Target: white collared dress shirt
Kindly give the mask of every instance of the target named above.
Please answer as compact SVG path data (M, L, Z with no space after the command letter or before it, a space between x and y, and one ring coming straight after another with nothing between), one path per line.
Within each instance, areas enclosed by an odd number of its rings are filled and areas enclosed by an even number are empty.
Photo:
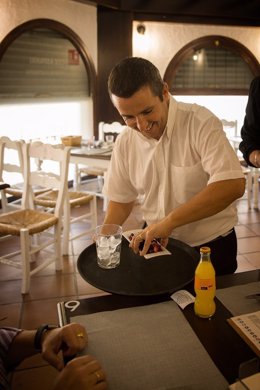
M124 130L117 138L103 190L104 194L112 201L126 203L133 201L139 196L143 198L142 207L143 217L147 224L157 222L167 215L174 209L185 203L209 184L218 181L231 179L244 178L240 163L223 130L221 122L212 112L202 106L178 102L172 96L170 100L167 124L163 134L159 141L147 138L137 131L126 126ZM221 212L209 217L174 229L171 236L193 246L198 246L228 232L237 222L237 214L235 202Z

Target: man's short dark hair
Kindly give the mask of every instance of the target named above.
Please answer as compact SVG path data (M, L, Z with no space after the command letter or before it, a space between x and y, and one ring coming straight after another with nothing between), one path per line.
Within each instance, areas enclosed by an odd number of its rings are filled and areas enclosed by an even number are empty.
M112 70L109 76L108 81L108 89L110 96L113 95L124 98L129 98L136 92L145 86L149 86L151 90L155 96L159 96L160 99L163 100L162 92L164 83L161 77L158 69L149 61L145 59L137 57L130 57L124 59L115 66Z

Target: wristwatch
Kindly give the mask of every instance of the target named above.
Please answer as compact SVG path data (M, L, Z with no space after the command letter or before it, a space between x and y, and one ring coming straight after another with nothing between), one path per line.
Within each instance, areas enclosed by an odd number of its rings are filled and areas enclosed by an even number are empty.
M38 328L35 335L34 340L34 346L36 351L41 352L42 350L42 337L45 332L52 329L58 328L60 326L49 324L44 324L39 327Z

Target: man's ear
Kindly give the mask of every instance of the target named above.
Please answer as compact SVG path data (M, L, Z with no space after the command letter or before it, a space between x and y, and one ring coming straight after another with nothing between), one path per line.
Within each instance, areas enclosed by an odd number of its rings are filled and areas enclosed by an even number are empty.
M167 102L169 99L169 88L167 83L165 81L164 83L162 92L163 100L164 98Z
M163 95L170 93L169 92L169 88L167 82L164 82L163 89Z

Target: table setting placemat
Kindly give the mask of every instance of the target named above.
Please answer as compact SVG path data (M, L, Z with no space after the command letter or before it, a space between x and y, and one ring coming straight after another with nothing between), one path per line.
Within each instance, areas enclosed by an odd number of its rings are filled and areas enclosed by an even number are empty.
M83 324L86 328L89 337L88 344L83 353L95 356L101 363L106 372L110 390L203 390L207 389L216 390L226 390L228 386L227 382L215 365L193 331L175 302L169 301L151 305L103 312L87 315L73 317L73 321Z
M251 299L247 298L247 296L258 293L260 293L260 281L254 282L217 290L216 295L217 297L227 309L231 312L233 316L241 315L260 310L260 302L259 298L257 299Z

